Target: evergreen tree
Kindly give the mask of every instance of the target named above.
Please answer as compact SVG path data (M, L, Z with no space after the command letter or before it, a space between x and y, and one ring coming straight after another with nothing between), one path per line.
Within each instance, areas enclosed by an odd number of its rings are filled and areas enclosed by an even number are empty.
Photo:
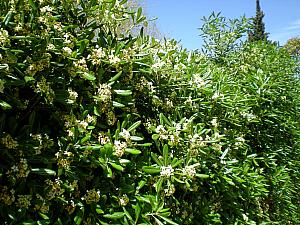
M263 21L264 14L262 10L261 9L259 0L256 0L256 15L254 19L253 17L253 27L251 31L249 31L248 36L248 40L252 42L255 41L263 40L267 40L268 36L268 33L265 32L265 25Z

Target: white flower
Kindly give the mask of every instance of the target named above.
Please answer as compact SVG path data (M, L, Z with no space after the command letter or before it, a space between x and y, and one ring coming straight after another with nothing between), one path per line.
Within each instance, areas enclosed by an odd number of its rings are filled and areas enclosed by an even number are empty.
M78 126L83 129L85 130L87 128L88 124L86 121L76 121L78 122Z
M97 48L99 49L94 49L90 55L88 55L87 59L91 59L92 63L92 64L96 65L100 65L101 63L101 59L106 57L106 53L105 52L102 48Z
M112 95L111 91L111 87L109 85L105 84L100 84L99 86L97 96L98 94L98 99L96 99L96 101L97 103L99 99L101 101L99 102L107 103L111 101L111 95Z
M165 64L165 62L163 61L158 61L158 62L153 64L151 67L153 70L158 70L162 68Z
M108 58L109 58L109 62L112 64L116 64L120 62L121 61L119 57L115 56L112 52L112 54L110 54Z
M55 49L55 45L51 43L47 45L47 50L54 50Z
M213 118L212 122L211 120L211 123L213 127L217 127L218 125L217 119L216 118Z
M178 71L182 71L186 69L186 66L184 64L180 63L176 65L175 64L174 69Z
M174 170L171 165L167 166L162 166L161 169L160 175L163 177L171 177L171 175L173 175Z
M50 12L54 11L53 10L52 7L51 7L48 5L43 7L39 10L43 13Z
M10 42L8 31L7 31L2 28L0 30L0 46L2 45L9 44Z
M185 166L182 170L183 174L188 177L191 177L192 178L196 176L196 170L194 166Z
M224 96L225 95L218 93L220 92L215 92L213 96L212 97L213 100L217 99L221 97L222 99Z
M68 88L69 97L69 101L70 99L72 103L75 102L78 96L77 92L72 90L71 88Z
M130 136L130 132L123 128L121 132L120 131L119 135L127 140L129 140L131 135Z
M194 74L191 81L188 83L191 85L195 84L197 88L203 88L201 87L205 86L206 83L205 82L200 76L199 74Z
M121 156L125 153L125 149L127 146L126 142L123 142L115 140L114 142L114 146L115 152L114 154L119 157L123 157Z
M175 192L175 186L172 184L167 187L169 188L164 189L164 191L166 195L166 196L170 196L174 194Z
M68 47L63 47L62 50L62 55L65 57L70 56L72 53L72 49Z

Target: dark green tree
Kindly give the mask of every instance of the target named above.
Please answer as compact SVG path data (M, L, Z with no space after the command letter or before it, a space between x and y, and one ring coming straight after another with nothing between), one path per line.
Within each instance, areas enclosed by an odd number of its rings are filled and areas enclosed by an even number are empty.
M265 32L265 25L263 21L264 13L261 9L259 0L256 0L256 15L253 19L253 25L252 30L249 31L248 36L248 40L251 42L262 40L267 40L268 36L268 33Z

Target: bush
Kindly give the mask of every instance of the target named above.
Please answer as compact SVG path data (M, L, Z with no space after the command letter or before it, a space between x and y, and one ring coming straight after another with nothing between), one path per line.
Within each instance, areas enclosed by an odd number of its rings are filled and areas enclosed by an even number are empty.
M141 10L131 11L125 7L126 1L104 0L81 1L13 0L0 3L1 28L0 33L0 107L0 135L0 214L4 224L271 224L296 224L300 222L299 201L299 80L295 77L297 62L282 48L266 43L243 43L237 47L233 45L245 30L244 21L235 21L231 31L237 34L220 39L213 37L219 33L207 30L206 37L217 40L216 45L222 46L224 41L231 46L221 53L222 60L218 60L219 52L211 52L207 55L182 49L175 40L158 41L142 33L133 37L127 24L130 19L136 27L145 20ZM207 24L219 23L225 23L222 19Z

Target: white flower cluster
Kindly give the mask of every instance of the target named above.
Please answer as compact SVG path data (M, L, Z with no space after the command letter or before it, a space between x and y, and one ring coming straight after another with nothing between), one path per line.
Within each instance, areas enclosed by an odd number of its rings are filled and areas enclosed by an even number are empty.
M119 133L120 137L124 138L126 141L129 141L131 136L130 133L130 132L123 128L121 132Z
M15 191L16 190L11 189L10 192L7 186L0 186L0 202L4 202L4 204L9 205L11 205L15 200L15 195L14 197Z
M241 112L241 116L246 119L248 120L246 121L250 121L249 122L255 119L256 117L254 114L250 113L243 112L242 114Z
M1 144L3 144L6 148L11 149L16 149L18 146L18 142L11 137L11 135L7 134L2 138L1 139Z
M68 47L63 47L62 50L62 55L63 57L67 57L71 55L72 53L72 49Z
M159 134L160 138L163 140L167 140L168 138L168 134L163 125L158 125L155 130L155 132Z
M149 81L144 77L143 77L139 80L141 81L137 83L136 86L139 91L143 91L144 88L146 88L151 92L149 93L153 93L155 92L155 88L153 84L153 82Z
M8 170L6 174L10 176L11 176L15 175L17 179L18 177L19 179L23 178L26 178L30 172L28 165L27 160L23 158L21 158L19 163L16 165L12 166L10 170Z
M183 72L186 68L186 66L182 63L178 63L180 64L176 64L174 67L174 70L181 72Z
M150 67L155 71L157 71L162 68L165 64L165 62L160 60L157 60L159 61L155 63Z
M0 30L0 46L5 46L5 45L10 43L10 41L8 31L7 31L2 28Z
M97 49L93 49L92 53L89 55L88 55L87 59L91 60L92 64L95 65L100 65L101 63L101 59L105 58L106 56L106 54L104 50L103 51L103 47L102 49L101 47Z
M212 97L212 100L215 100L220 98L223 99L224 98L224 94L220 94L218 91L214 93Z
M211 122L211 123L213 127L217 127L218 125L217 118L213 118Z
M58 177L54 182L48 179L44 182L48 185L49 191L47 194L47 199L50 200L54 198L63 194L65 190L61 188L62 184L62 182Z
M174 171L174 170L171 165L167 166L163 166L161 167L160 176L168 178L172 176Z
M194 166L193 165L191 166L185 166L182 170L182 171L184 175L185 176L190 178L194 178L196 175L196 170Z
M194 74L192 77L191 81L189 83L191 86L194 85L199 89L204 87L206 84L206 83L200 75L201 74Z
M122 157L125 152L125 148L127 147L127 143L125 142L123 142L116 140L114 142L114 151L115 149L114 155L116 155L118 157Z
M38 145L33 147L35 150L37 155L40 154L41 154L41 150L49 148L53 146L54 144L53 140L49 138L50 137L46 134L45 133L43 138L41 134L30 134L30 135L34 141L38 141Z
M87 192L84 196L83 198L86 202L88 204L96 203L100 201L100 191L97 191L94 189L90 190L87 190Z
M165 195L167 196L171 196L175 193L175 189L176 190L174 185L172 184L170 185L168 185L167 188L164 189Z
M68 103L72 103L71 104L76 102L77 96L78 98L78 94L75 90L74 92L71 88L68 88L68 92L69 96Z
M101 145L104 145L110 142L110 138L106 135L102 133L100 133L98 137L98 141L99 141Z
M16 205L17 207L22 208L28 209L31 204L31 202L32 196L30 195L18 195L18 197Z
M119 202L121 206L125 206L129 203L129 199L127 195L123 195L123 196L119 198Z
M82 58L77 61L74 61L73 64L77 71L83 72L87 72L88 70L88 68L85 58Z
M113 124L114 124L115 120L115 117L113 112L109 111L111 103L112 97L111 87L109 85L105 84L100 84L96 94L95 94L96 96L94 101L98 104L101 103L101 111L107 113L107 117L108 123Z
M41 8L40 9L41 13L45 13L50 12L50 14L53 10L53 8L48 5L46 6L45 6Z
M34 88L36 93L40 93L44 94L47 100L51 103L53 102L55 94L53 90L50 86L50 82L46 82L48 81L42 76L41 80L38 82L37 83L35 87Z

